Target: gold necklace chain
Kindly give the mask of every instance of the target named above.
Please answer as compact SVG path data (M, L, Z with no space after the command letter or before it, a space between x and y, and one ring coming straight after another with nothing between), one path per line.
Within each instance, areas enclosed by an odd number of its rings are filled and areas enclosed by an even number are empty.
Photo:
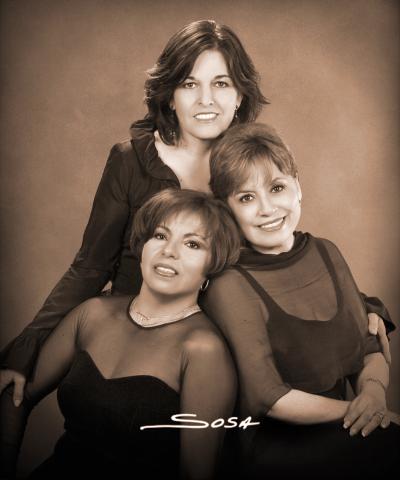
M135 297L132 301L129 307L128 312L131 319L134 323L140 326L145 328L149 328L168 324L176 322L196 313L201 311L200 307L196 304L186 308L180 312L174 314L155 317L149 317L141 313L135 309L136 301L138 297Z

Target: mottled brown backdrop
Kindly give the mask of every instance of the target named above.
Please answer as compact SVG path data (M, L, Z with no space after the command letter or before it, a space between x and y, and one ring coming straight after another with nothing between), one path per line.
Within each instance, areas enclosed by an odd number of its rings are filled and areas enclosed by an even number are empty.
M170 35L190 21L209 17L231 26L239 35L261 74L263 91L271 101L259 119L275 126L291 146L299 162L304 198L303 229L335 241L343 252L361 289L384 299L396 322L399 315L399 86L399 2L388 0L259 0L214 1L56 0L1 0L1 303L1 346L15 336L32 318L77 251L95 191L110 148L116 142L127 138L130 122L145 113L142 101L145 70L153 64ZM22 470L29 469L46 456L63 426L53 396L42 403L32 415L22 454ZM393 370L389 398L390 407L399 411L399 335L397 331L392 336Z

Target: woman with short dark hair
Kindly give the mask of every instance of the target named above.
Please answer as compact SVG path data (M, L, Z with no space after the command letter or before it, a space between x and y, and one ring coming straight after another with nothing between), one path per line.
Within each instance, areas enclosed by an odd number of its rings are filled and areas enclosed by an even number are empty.
M206 193L184 190L167 189L155 195L137 212L132 233L132 245L141 261L143 282L138 296L100 297L88 300L69 313L49 336L40 352L33 380L27 383L24 400L18 408L13 405L10 388L3 394L0 402L1 478L13 478L25 422L30 411L42 398L58 386L58 401L65 420L65 432L56 445L53 455L31 475L32 479L55 478L215 478L215 470L224 435L224 428L190 428L178 430L171 417L180 413L195 415L198 421L211 423L220 418L227 419L232 413L236 390L236 376L229 352L219 331L200 309L197 303L198 292L205 289L210 278L238 260L240 242L237 228L226 206Z

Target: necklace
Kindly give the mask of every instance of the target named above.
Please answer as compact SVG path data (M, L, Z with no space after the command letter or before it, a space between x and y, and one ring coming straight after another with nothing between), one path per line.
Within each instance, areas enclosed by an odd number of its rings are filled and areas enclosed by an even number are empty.
M138 297L135 297L131 302L128 308L128 313L131 320L136 324L140 326L145 328L149 328L168 324L173 323L188 317L189 316L200 311L201 311L200 307L196 304L186 308L180 312L168 315L164 315L156 317L149 317L143 314L136 310L135 304Z

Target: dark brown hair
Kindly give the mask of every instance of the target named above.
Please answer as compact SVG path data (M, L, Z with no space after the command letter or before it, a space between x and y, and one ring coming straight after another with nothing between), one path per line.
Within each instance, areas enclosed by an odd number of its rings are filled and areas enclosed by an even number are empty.
M298 172L294 157L281 138L272 127L259 123L244 125L238 125L231 128L213 145L210 156L210 187L216 198L225 200L239 189L248 179L254 166L261 165L269 172L270 162L274 163L282 173L296 177Z
M174 144L179 137L179 126L176 114L170 109L170 104L174 91L189 75L198 56L203 52L211 49L218 50L223 56L226 62L229 73L236 88L243 97L241 104L237 112L236 122L244 123L254 121L257 117L263 105L268 102L261 92L259 86L259 76L250 58L235 33L228 27L211 20L203 20L190 23L171 37L154 67L148 71L148 78L145 83L145 102L148 108L148 117L159 131L162 140L167 144Z
M169 188L157 193L146 202L136 213L132 227L131 246L132 251L140 258L144 244L153 236L156 228L163 224L170 217L183 212L190 214L197 214L203 223L208 236L211 252L211 260L207 268L206 275L211 276L221 272L226 267L236 263L239 256L240 238L237 226L231 215L229 208L222 202L205 193L191 190Z

